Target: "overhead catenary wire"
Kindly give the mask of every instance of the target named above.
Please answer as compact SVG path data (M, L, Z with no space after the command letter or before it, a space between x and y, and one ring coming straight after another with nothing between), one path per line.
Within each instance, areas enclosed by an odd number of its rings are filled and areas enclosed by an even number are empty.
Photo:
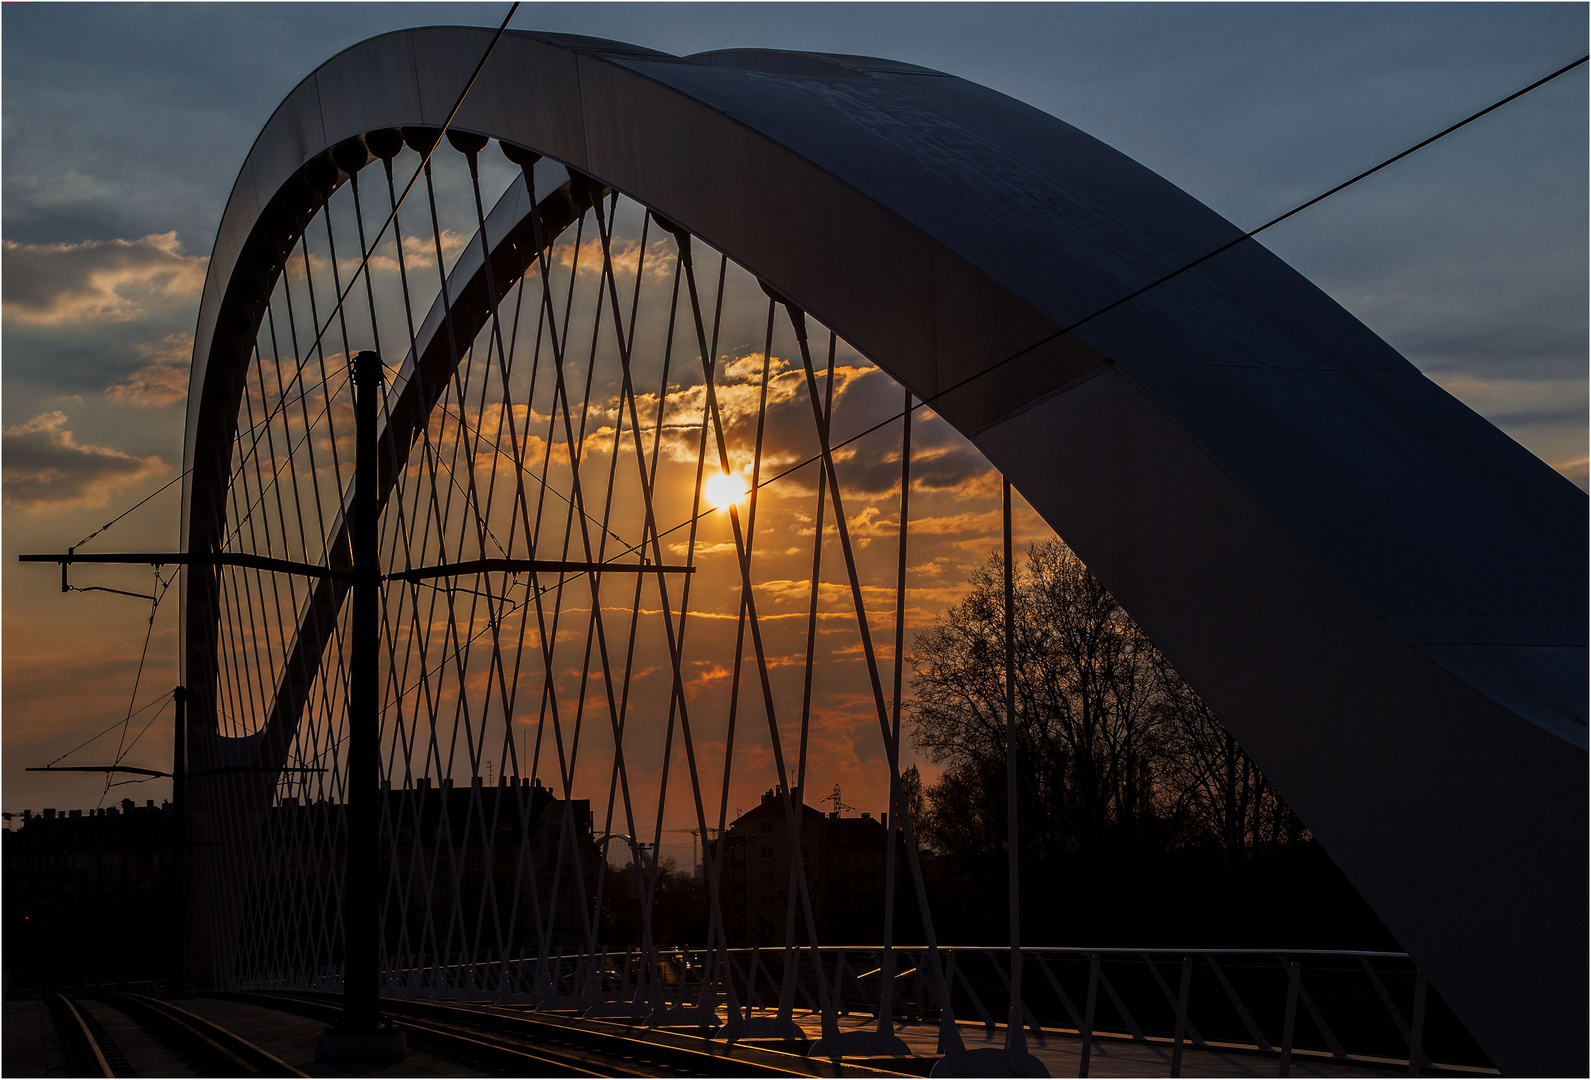
M112 722L95 734L49 762L48 765L52 766L74 753L119 727L124 726L131 718L136 717L148 710L164 703L173 693L169 691L164 694L152 700L132 713L127 717L119 718Z
M118 758L118 764L131 752L138 742L148 731L160 714L156 712L150 716L138 733L127 745L122 753ZM135 780L110 781L108 772L106 790L112 787L127 783L146 782L157 777L142 777Z
M136 503L93 531L72 546L74 550L107 530L127 516L141 507L185 477L192 469L186 469L162 485L153 492L141 499Z
M171 584L177 579L178 573L174 572L168 579L161 580L158 567L154 571L157 587L151 600L151 607L128 707L128 715L124 724L122 736L113 764L120 765L132 744L125 743L126 732L131 720L142 675L146 664L154 626L155 618L159 606ZM110 788L109 774L107 774L106 791Z

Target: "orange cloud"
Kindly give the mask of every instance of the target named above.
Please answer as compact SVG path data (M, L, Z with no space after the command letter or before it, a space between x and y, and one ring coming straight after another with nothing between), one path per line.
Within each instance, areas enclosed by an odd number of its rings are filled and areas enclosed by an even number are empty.
M640 244L634 240L626 241L614 239L610 241L610 259L615 277L632 276L636 273L640 260ZM578 266L580 275L600 273L603 267L602 245L599 237L589 237L580 244ZM673 241L654 240L648 245L646 261L651 268L649 275L659 267L673 265ZM553 261L565 268L575 265L575 244L562 242L553 249Z
M28 245L2 241L4 279L3 310L6 316L27 323L52 326L83 322L116 323L141 319L158 307L195 300L203 286L208 258L182 255L175 231L131 240L92 241L76 244Z
M403 272L409 275L417 269L434 267L436 262L436 241L428 234L403 235ZM372 272L397 274L399 270L396 242L388 238L370 257L367 264ZM444 260L449 262L471 237L456 230L445 228L440 232L440 244ZM339 272L343 275L342 280L346 283L359 268L358 255L339 259ZM296 274L295 280L302 278L302 255L290 267L288 272ZM326 260L311 254L312 270L318 273L325 265Z
M143 344L136 347L140 357L149 361L130 375L125 383L110 385L105 392L106 396L116 401L144 407L159 407L183 400L187 397L193 339L191 334L178 333L169 335L157 342Z

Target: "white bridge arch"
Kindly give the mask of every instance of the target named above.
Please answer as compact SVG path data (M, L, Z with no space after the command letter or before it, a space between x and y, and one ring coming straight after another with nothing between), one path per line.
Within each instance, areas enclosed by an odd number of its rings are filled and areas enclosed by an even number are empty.
M531 149L638 201L734 259L833 329L968 436L1088 564L1212 706L1506 1072L1584 1072L1586 1067L1587 503L1582 492L1430 381L1327 296L1252 240L1072 330L1063 329L1238 236L1238 229L1146 169L1057 119L964 80L889 60L745 50L682 58L602 40L510 31L497 46L451 127ZM224 462L237 424L237 396L305 167L342 142L382 128L442 124L490 42L490 31L440 27L382 35L335 56L297 87L267 123L244 165L219 227L196 334L185 451L184 537L190 552L214 549L224 517L213 461ZM263 761L257 749L220 739L212 710L214 601L196 572L184 571L184 674L194 705L190 757L225 765Z

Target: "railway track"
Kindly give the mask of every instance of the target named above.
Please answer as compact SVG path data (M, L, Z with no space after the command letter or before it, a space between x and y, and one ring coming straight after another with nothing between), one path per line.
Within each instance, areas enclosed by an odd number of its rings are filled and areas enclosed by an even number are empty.
M488 1075L583 1076L636 1076L655 1075L597 1055L576 1053L555 1047L537 1047L524 1040L503 1040L491 1038L489 1033L458 1023L450 1017L425 1016L421 1010L383 1010L400 1019L411 1047L473 1067ZM288 1011L333 1025L342 1014L334 996L313 994L218 992L210 996L225 1000Z
M107 1077L128 1074L115 1072L94 1029L90 1027L86 1015L72 1001L58 994L50 994L45 1003L55 1025L69 1073L74 1076Z
M408 1030L411 1046L491 1072L512 1075L607 1076L693 1076L880 1077L900 1074L858 1064L810 1059L780 1051L722 1044L700 1037L660 1031L639 1032L623 1025L543 1014L527 1014L489 1007L465 1006L401 998L383 998L382 1009ZM223 992L212 995L222 999L287 1010L332 1024L340 1014L338 995L302 992Z
M256 1077L303 1077L307 1075L241 1036L169 1002L137 994L101 993L96 998L121 1012L188 1064L200 1075ZM125 1077L137 1075L125 1054L92 1013L74 1001L56 993L47 999L47 1006L59 1036L68 1075L88 1077Z
M638 1030L623 1024L506 1009L393 998L382 1000L383 1010L406 1030L412 1048L465 1067L481 1075L614 1077L677 1076L857 1077L902 1075L873 1064L810 1059L780 1050L723 1043L679 1032ZM302 1077L307 1074L236 1032L175 1003L138 994L102 993L94 999L115 1009L199 1076ZM52 995L46 1003L60 1038L69 1076L121 1077L138 1075L125 1051L88 1008L61 995ZM206 997L291 1013L332 1026L341 1016L340 995L306 992L217 992Z

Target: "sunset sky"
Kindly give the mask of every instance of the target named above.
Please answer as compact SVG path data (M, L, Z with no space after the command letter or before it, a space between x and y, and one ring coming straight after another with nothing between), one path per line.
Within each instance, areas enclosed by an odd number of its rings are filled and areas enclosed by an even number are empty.
M43 5L4 7L3 395L3 802L6 812L167 796L163 780L104 790L100 778L27 774L164 694L176 682L176 590L150 623L148 602L104 593L59 594L55 568L16 565L18 552L64 550L178 475L194 318L216 225L235 174L259 128L291 87L333 52L385 30L436 23L498 24L506 5ZM1588 36L1583 5L1115 6L524 5L512 26L611 37L678 53L742 46L874 54L946 70L1025 100L1118 147L1246 228L1258 224L1582 54ZM1580 485L1587 486L1587 88L1582 68L1267 234L1263 241L1449 390ZM919 432L920 487L914 487L911 626L924 626L958 596L967 574L998 542L998 483L955 434L928 420ZM886 810L866 685L837 680L823 701L813 751L811 797L843 784L849 804ZM859 445L844 478L879 596L874 639L891 640L898 429ZM804 621L812 480L794 476L759 512L790 540L768 556L775 623ZM93 541L97 550L173 550L178 547L176 486ZM801 436L777 434L809 409L789 335L775 345L771 449L795 461ZM842 351L841 431L898 408L898 387ZM760 372L763 306L752 286L722 353L734 361L728 380L749 393ZM170 707L137 716L128 739L152 719L127 763L169 767ZM150 570L79 571L73 578L144 593L156 585ZM702 606L732 631L738 593L704 576ZM837 548L825 548L825 606L839 613L849 601ZM117 752L120 726L62 764L105 761ZM703 715L722 712L722 671L699 680ZM729 809L756 797L764 766L750 765ZM724 514L706 523L701 543L725 545ZM770 650L793 656L801 640L780 630ZM1020 541L1046 535L1042 522L1022 514ZM596 750L588 783L607 787Z

